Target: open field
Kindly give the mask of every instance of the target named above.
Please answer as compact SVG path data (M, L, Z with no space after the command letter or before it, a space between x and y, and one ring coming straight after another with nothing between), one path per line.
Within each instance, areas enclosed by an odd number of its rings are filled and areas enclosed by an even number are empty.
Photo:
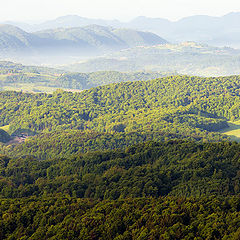
M233 122L229 121L228 123L229 127L224 129L220 131L220 133L228 135L231 139L231 140L235 141L240 142L240 121Z
M7 125L0 127L0 129L1 129L7 132L9 131L9 126L11 125Z
M5 86L3 86L0 90L5 91L20 91L34 93L43 92L48 93L52 93L58 89L61 89L65 91L78 92L82 91L83 90L75 89L61 88L57 87L53 87L43 86L32 83L19 83L17 84L13 84Z
M35 92L43 92L50 93L54 92L57 88L44 86L40 86L35 84L26 83L28 84L23 83L20 83L16 84L10 84L12 85L3 86L1 90L4 91L17 91L30 92L34 93Z

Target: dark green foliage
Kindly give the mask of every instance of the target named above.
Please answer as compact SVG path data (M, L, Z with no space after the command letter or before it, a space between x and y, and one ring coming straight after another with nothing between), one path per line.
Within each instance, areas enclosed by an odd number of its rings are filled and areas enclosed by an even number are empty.
M36 157L40 159L45 159L54 158L55 156L62 157L70 157L73 155L81 153L85 153L89 151L104 150L120 148L122 149L126 147L135 144L154 140L155 141L166 141L172 139L189 139L197 141L201 139L196 136L190 136L157 131L151 131L139 133L137 132L123 133L125 132L103 133L99 133L91 131L71 130L66 130L49 133L42 133L33 137L28 138L26 141L19 144L14 144L8 145L0 144L0 151L2 154L6 154L13 157L25 155L31 155ZM29 135L28 132L23 132L21 135L22 131L17 130L11 135L16 135L20 136L25 135ZM209 133L208 137L215 137Z
M151 196L156 197L166 195L184 196L229 195L240 193L239 183L240 179L240 164L239 160L240 144L234 143L212 143L198 144L193 142L181 141L172 141L164 143L157 143L151 142L128 147L124 150L100 151L78 154L73 157L57 159L58 153L54 159L41 160L28 156L16 159L13 158L0 169L1 178L0 193L1 197L20 197L65 194L72 196L97 198L102 199L113 199L129 197L136 197Z
M240 119L239 104L240 77L236 76L225 78L202 78L182 76L175 76L146 82L131 82L109 85L76 93L57 91L52 94L31 94L12 92L0 92L0 125L9 125L9 132L14 136L38 134L27 139L24 143L12 145L0 144L0 150L8 156L0 155L0 239L183 239L240 239L240 207L239 199L240 189L240 144L233 142L218 142L225 137L215 132L227 126L227 120ZM164 141L177 138L185 140Z
M131 240L144 239L197 239L201 240L210 239L221 239L225 240L230 239L237 240L240 236L240 197L217 198L215 197L201 199L168 197L160 198L148 198L126 199L114 201L106 200L102 202L65 197L66 198L48 198L40 199L36 198L8 200L0 200L0 239L29 239L33 240L46 239L83 239L96 240L101 239L110 240L127 239Z
M20 144L5 145L3 144L0 145L0 152L14 157L18 156L27 155L31 155L36 157L40 159L45 159L54 158L55 156L62 157L69 157L75 154L84 153L90 151L103 150L121 148L135 144L152 140L154 139L159 141L163 141L175 138L181 138L182 136L178 135L170 134L159 132L139 133L135 132L131 133L99 133L91 131L65 130L66 131L61 131L49 133L42 133L34 137L27 139L24 143ZM17 131L13 134L21 135L22 131Z
M10 141L11 138L9 134L5 131L1 129L0 130L0 142L6 143L6 142Z

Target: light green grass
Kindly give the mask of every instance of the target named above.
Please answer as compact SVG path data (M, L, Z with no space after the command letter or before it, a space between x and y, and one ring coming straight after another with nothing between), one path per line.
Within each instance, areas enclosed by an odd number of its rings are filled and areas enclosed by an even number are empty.
M20 91L32 93L44 92L45 93L52 93L56 91L57 89L61 89L65 91L77 92L81 92L83 90L75 89L62 88L56 87L51 87L39 85L32 83L20 83L16 84L11 84L1 87L0 91Z
M9 131L9 126L11 125L7 125L0 127L0 129L1 129L7 132Z
M3 85L2 90L7 91L15 91L32 92L30 93L38 92L42 92L51 93L57 90L55 89L59 89L54 87L41 86L34 84L26 83L28 84L21 83L23 84L17 83L19 84L15 84L4 86Z
M228 123L229 127L224 129L220 131L221 133L229 136L231 140L235 141L240 142L240 121L233 122L229 121Z

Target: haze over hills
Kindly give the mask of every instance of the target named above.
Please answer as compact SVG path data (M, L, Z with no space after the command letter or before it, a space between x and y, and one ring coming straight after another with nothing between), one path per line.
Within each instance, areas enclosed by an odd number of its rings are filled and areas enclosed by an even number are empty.
M87 26L82 28L61 28L32 33L28 33L17 27L10 25L0 25L0 52L1 56L22 55L30 55L35 54L38 56L44 55L48 56L55 55L75 55L86 56L109 52L137 46L147 46L166 43L166 41L160 37L152 33L136 31L137 30L123 29L118 29L96 25Z
M39 31L56 28L64 28L83 27L89 25L100 25L105 26L120 27L124 26L122 25L124 24L117 20L113 20L95 19L87 18L76 15L68 15L66 16L62 16L52 20L48 20L44 22L37 24L32 24L21 22L11 21L7 21L3 23L17 26L23 29L28 32L32 32Z
M110 26L118 28L120 27L129 28L145 31L149 31L159 35L171 42L194 41L219 46L240 47L239 41L240 39L240 29L239 25L240 17L240 12L233 12L221 17L215 17L204 15L197 15L189 17L186 17L174 22L161 18L152 18L140 16L128 22L121 22L117 20L113 20L95 19L85 18L75 15L63 16L53 20L44 22L40 24L34 24L32 25L24 23L12 22L6 22L20 27L27 31L33 32L53 28L66 27L70 28L75 27L81 27L94 24L105 26Z
M34 46L34 41L35 43L36 38L35 36L31 34L26 32L19 28L11 25L7 25L4 24L0 25L0 41L1 39L0 45L1 53L5 52L7 53L17 51L23 50L22 51L27 49L31 50L31 47Z
M39 31L32 33L28 33L17 27L10 25L0 25L0 57L4 60L10 60L16 62L21 62L28 65L52 64L65 71L82 72L107 71L133 72L154 71L168 73L174 73L207 76L215 76L240 74L240 50L227 47L220 48L188 41L178 44L171 44L159 36L150 32L139 31L126 28L117 28L95 25L89 25L84 27L62 28L58 28ZM144 26L144 18L139 18L140 23L143 19L142 26ZM186 28L192 24L186 22Z
M148 29L153 32L159 34L167 39L167 40L180 42L185 41L195 41L209 44L217 46L228 46L238 48L240 47L239 41L240 39L240 29L239 25L240 17L240 13L236 12L237 13L230 13L221 17L213 17L205 15L199 15L183 18L178 21L174 22L167 21L163 19L156 19L152 18L140 17L135 19L129 23L129 27L133 27L136 29Z
M26 23L8 22L14 25L4 24L0 26L0 57L4 60L8 60L16 62L21 62L25 64L46 65L56 66L70 64L72 65L60 67L67 70L79 72L108 71L146 71L177 72L183 74L191 74L205 76L212 76L240 74L239 51L231 48L225 48L223 49L210 46L224 46L239 47L240 37L240 28L238 25L240 18L240 13L230 13L221 17L214 17L201 15L197 16L187 17L175 22L160 18L150 18L142 16L136 18L128 22L121 22L118 20L111 20L84 18L76 15L63 16L53 20L31 25ZM161 46L162 44L172 43L172 45ZM183 42L188 41L187 45ZM196 43L189 43L193 41Z
M70 72L65 71L52 68L43 67L35 66L24 66L24 65L11 62L4 61L0 61L0 91L9 90L21 91L26 92L51 92L55 91L60 88L70 91L77 91L91 88L112 83L132 81L144 81L166 76L174 73L146 72L133 72L125 73L114 71L105 71L88 73Z
M240 239L240 186L240 163L239 159L240 143L240 76L216 77L211 78L181 75L161 77L161 73L143 71L150 70L175 71L200 75L223 75L240 73L240 50L226 47L222 48L191 42L179 44L168 44L155 34L127 29L93 25L83 27L57 28L30 33L13 26L4 25L0 27L0 50L9 57L10 53L24 59L26 54L44 63L42 55L48 60L53 56L62 60L75 55L76 59L87 53L104 55L84 62L62 67L77 72L17 64L0 60L0 94L0 239L93 239L119 239ZM140 71L128 73L112 71L106 72L78 73L105 69L125 71Z
M225 48L214 47L203 44L198 44L194 42L185 42L180 44L168 44L145 47L137 47L117 52L100 57L94 58L86 61L63 66L60 68L70 71L86 72L99 71L110 71L114 70L119 71L149 71L172 72L170 73L176 72L180 74L185 74L205 76L218 76L222 75L226 76L229 75L240 74L240 50L225 47Z
M0 22L0 240L30 239L85 240L144 240L148 239L175 240L240 240L240 20L240 12L230 13L221 17L197 15L173 21L157 17L161 15L174 19L195 13L222 14L234 10L240 11L240 1L230 0L224 3L216 0L192 2L188 0L150 1L98 1L54 0L48 1L10 0L1 2L0 17L3 21L7 18L52 18L70 13L75 13L97 18L87 18L76 15L69 15L43 22ZM133 15L138 17L129 21L97 19L117 16L125 18Z

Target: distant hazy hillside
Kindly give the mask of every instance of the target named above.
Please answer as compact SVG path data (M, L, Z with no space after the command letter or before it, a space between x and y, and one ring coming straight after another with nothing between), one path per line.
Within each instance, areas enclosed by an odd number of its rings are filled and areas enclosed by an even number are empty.
M199 15L183 18L178 21L174 22L159 18L155 18L139 17L128 23L127 26L133 28L141 30L149 29L147 30L160 35L170 41L174 41L178 42L185 41L195 41L199 42L206 43L218 46L228 46L235 47L239 48L240 32L239 24L240 20L240 13L236 12L237 13L230 13L221 17L213 17L205 15Z
M124 27L124 24L117 20L92 19L83 17L76 15L65 15L67 16L62 16L55 19L46 21L38 24L31 24L22 22L8 21L2 23L4 24L8 24L13 25L19 27L28 32L42 31L42 30L58 28L66 28L83 27L89 25L93 25L110 26L118 28L119 27Z
M33 33L28 33L16 27L9 25L0 25L0 55L4 55L8 56L15 53L24 52L25 55L33 52L40 55L45 54L49 55L53 54L62 55L68 55L72 54L81 55L85 55L103 53L107 51L118 50L131 47L140 46L148 46L166 43L166 41L160 37L154 34L146 32L142 32L128 29L117 29L110 27L104 27L96 25L93 25L81 28L62 28L54 29Z
M52 92L57 89L79 90L88 89L94 87L111 83L114 83L130 81L144 81L154 79L161 77L167 76L174 73L146 72L132 72L126 73L114 71L106 71L87 73L83 73L75 72L73 73L51 68L35 66L24 66L24 65L11 62L4 61L0 61L0 90L10 90L34 92Z
M0 61L0 75L8 74L10 76L15 73L30 73L28 72L39 74L61 74L65 72L65 71L60 70L53 68L37 66L28 66L18 63L16 63L8 61Z
M64 16L57 18L56 19L44 22L42 24L34 25L32 29L41 29L41 30L46 29L64 27L64 28L77 27L81 27L89 25L95 25L109 26L120 27L123 25L117 20L111 20L95 19L85 18L80 16L74 15L66 15L68 16Z
M149 71L172 72L176 72L184 74L207 76L212 76L229 75L240 74L240 51L232 48L218 48L192 42L185 42L177 45L169 44L146 47L137 47L117 52L110 55L88 60L88 61L73 64L62 67L66 70L83 72L102 71L109 71L113 70L120 71L137 71L142 70Z
M152 18L141 16L136 18L129 22L122 22L115 20L92 19L80 17L75 15L63 16L56 19L39 24L32 25L21 23L12 22L11 24L18 26L27 31L37 31L51 28L68 27L81 27L94 24L105 26L131 28L140 30L153 32L161 36L171 42L194 41L215 45L222 46L240 47L240 30L239 26L240 18L240 13L236 12L234 13L230 13L221 17L214 17L203 15L198 15L184 18L179 20L180 21L173 22L166 19L158 18Z
M22 51L31 50L32 46L34 46L34 42L36 38L35 36L24 31L19 28L16 27L11 25L0 25L0 51L6 53L10 51L13 52L17 52Z

